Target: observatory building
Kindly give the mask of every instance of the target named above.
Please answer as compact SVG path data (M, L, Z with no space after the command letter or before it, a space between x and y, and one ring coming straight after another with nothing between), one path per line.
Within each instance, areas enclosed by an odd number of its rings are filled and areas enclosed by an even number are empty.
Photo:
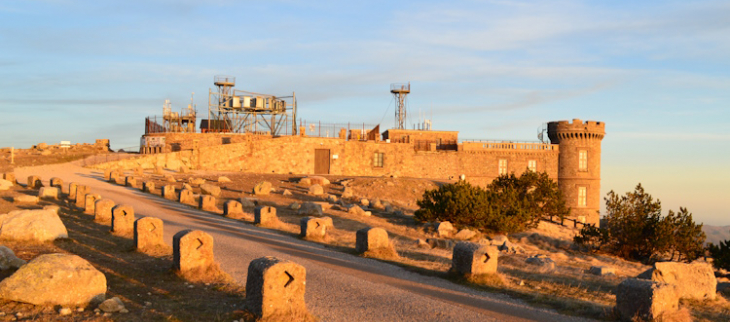
M380 133L380 124L308 122L297 118L297 102L295 94L278 96L234 89L235 77L217 75L214 79L215 90L210 89L207 118L200 120L200 133L194 125L199 116L193 103L179 113L172 112L169 101L165 103L162 117L147 117L140 150L145 156L129 161L145 168L164 167L175 169L184 166L194 169L259 173L343 175L352 176L391 176L423 178L445 181L465 177L469 183L485 186L501 175L513 173L518 175L526 171L544 172L557 182L571 209L571 214L577 221L597 224L599 220L600 195L601 142L605 134L605 123L579 120L548 122L540 132L540 140L532 142L512 141L468 140L459 139L459 131L437 131L431 129L431 121L427 120L411 129L407 128L407 97L411 92L410 82L390 85L395 104L395 127ZM545 131L549 140L543 140Z

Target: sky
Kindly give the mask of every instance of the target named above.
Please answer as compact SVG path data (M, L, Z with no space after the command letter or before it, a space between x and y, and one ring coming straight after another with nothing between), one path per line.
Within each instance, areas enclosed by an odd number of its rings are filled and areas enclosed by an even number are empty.
M160 0L134 1L2 0L0 10L0 146L28 147L41 142L92 142L98 138L109 138L114 149L139 146L146 116L160 115L164 99L170 99L176 111L188 105L192 92L199 112L205 113L214 75L235 75L238 89L280 95L296 93L300 116L307 121L380 123L384 129L393 125L394 109L389 84L410 81L409 124L418 123L420 114L433 120L434 129L460 131L460 138L534 141L543 122L575 119L605 121L607 133L602 146L602 193L631 191L639 181L668 210L686 206L698 222L714 225L730 225L730 132L730 1L217 1L213 2Z

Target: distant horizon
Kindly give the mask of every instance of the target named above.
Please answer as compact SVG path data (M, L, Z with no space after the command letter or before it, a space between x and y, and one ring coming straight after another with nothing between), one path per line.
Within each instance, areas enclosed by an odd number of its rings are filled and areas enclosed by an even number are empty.
M142 4L119 1L8 1L0 4L0 112L0 145L22 147L65 140L92 143L96 139L109 138L114 149L136 147L144 130L144 116L160 115L165 99L171 99L174 111L188 106L192 91L199 113L207 114L207 92L216 74L236 76L236 88L277 95L297 94L300 116L308 121L378 123L383 130L392 126L394 110L389 84L411 81L409 124L417 123L419 112L433 118L434 130L459 130L461 138L536 141L537 128L549 121L580 119L606 122L606 135L602 147L601 196L612 190L623 195L641 182L649 193L663 202L663 213L686 206L697 221L713 225L730 225L730 211L725 204L730 192L728 120L730 109L730 3L719 1L630 1L596 2L572 0L533 3L516 1L400 2L375 1L364 3L270 1L248 3L151 0Z

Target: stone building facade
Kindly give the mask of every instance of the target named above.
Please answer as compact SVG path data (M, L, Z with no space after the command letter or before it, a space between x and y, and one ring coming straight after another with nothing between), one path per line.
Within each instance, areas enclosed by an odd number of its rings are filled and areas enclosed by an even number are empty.
M176 169L183 165L193 169L288 174L320 174L366 176L391 176L428 178L436 180L453 180L463 175L473 184L485 186L502 174L514 173L518 175L527 170L544 172L557 181L576 217L580 216L590 223L597 223L600 198L600 162L601 140L605 134L605 124L593 121L582 122L576 119L571 122L565 121L548 123L548 134L552 143L488 142L469 141L458 143L458 132L450 131L432 131L388 130L383 140L360 141L341 138L328 138L293 136L276 137L250 134L175 133L153 134L158 137L164 137L165 146L160 153L146 155L139 158L98 165L98 168L134 167L153 168L157 166ZM394 135L401 138L405 135L414 138L405 142L385 140ZM433 142L426 146L420 144L420 138ZM457 142L446 146L435 142Z

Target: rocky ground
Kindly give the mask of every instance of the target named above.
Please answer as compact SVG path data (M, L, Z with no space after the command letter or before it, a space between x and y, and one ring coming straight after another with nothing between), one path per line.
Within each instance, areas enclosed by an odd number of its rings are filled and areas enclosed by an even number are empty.
M415 202L423 192L444 183L421 179L399 178L361 178L328 176L329 185L323 185L323 195L310 195L310 185L301 183L302 176L199 172L183 173L127 170L116 184L123 184L125 176L136 177L136 186L127 189L139 190L144 182L152 182L156 186L150 193L160 196L162 186L174 185L178 191L186 185L196 194L202 193L201 184L222 188L217 200L218 210L210 211L211 215L222 215L223 203L230 199L253 203L244 207L245 213L236 219L249 224L253 219L253 204L274 206L281 223L270 229L295 237L299 232L300 219L305 216L296 207L312 202L322 207L324 214L332 218L335 229L328 231L329 238L317 242L331 249L354 254L355 231L369 226L387 229L399 256L380 259L418 273L451 280L476 289L505 294L541 306L550 307L567 314L609 320L616 318L611 309L616 301L614 290L621 281L644 271L650 267L608 256L581 253L573 248L571 242L575 229L542 222L538 228L509 236L486 235L466 230L440 231L435 225L419 223L414 220ZM60 316L60 307L40 307L6 301L0 302L0 318L8 319L61 320L211 320L229 320L245 317L239 307L243 301L242 289L230 283L188 283L171 272L171 256L169 250L153 257L132 251L131 239L111 236L107 226L96 224L86 215L71 209L62 201L42 201L37 205L23 205L12 202L14 196L38 193L13 186L10 190L0 192L0 213L55 204L61 207L59 214L71 238L50 243L33 244L4 241L21 259L29 260L46 253L70 253L79 255L90 262L107 276L109 287L108 297L120 297L129 312L106 315L94 311L95 307L69 308ZM495 278L486 280L466 280L449 274L453 243L461 239L502 246L499 262L499 273ZM718 301L707 302L683 301L682 306L690 310L695 320L724 321L730 316L729 292L724 292ZM270 194L253 194L254 187L263 180L272 184ZM590 273L591 266L605 266L613 269L616 274L596 275ZM348 211L357 204L364 212ZM12 274L10 270L2 272L2 278ZM96 174L97 180L105 180L100 172ZM722 288L729 280L720 278Z
M202 194L200 186L206 184L221 187L221 193L217 200L218 214L222 214L223 203L228 200L251 200L257 205L273 205L282 224L274 229L293 234L299 233L299 221L305 215L292 208L292 204L300 205L311 202L321 205L325 215L332 217L336 229L327 231L330 237L323 244L349 252L354 248L356 231L366 227L380 227L387 230L398 253L399 257L383 259L423 274L435 275L465 283L474 287L504 293L540 305L546 305L565 313L601 319L615 319L612 309L616 302L614 291L619 283L628 277L633 277L651 267L610 256L583 253L573 248L572 239L578 229L543 222L535 229L508 236L508 246L499 257L499 279L489 281L464 281L449 274L452 243L462 240L498 245L503 245L505 236L492 236L476 233L459 236L459 229L442 236L434 225L418 223L412 215L417 208L415 202L426 189L433 189L444 183L423 179L401 178L367 178L336 176L326 176L331 183L324 186L322 195L314 196L309 193L309 184L299 184L303 176L197 172L180 174L167 171L156 174L151 171L136 174L128 170L124 176L135 176L140 188L143 181L155 182L156 190L152 192L158 194L163 185L174 185L178 191L185 186L196 194ZM722 320L729 315L730 305L723 298L713 303L684 302L698 320ZM264 180L272 184L271 194L265 195L253 195L254 186ZM590 269L595 266L610 267L616 273L601 276L590 273ZM370 212L370 216L348 212L353 203ZM250 206L239 220L253 222L253 210ZM364 206L362 198L371 204L380 203L389 207ZM353 194L351 198L341 198L346 189ZM548 260L533 260L537 256Z

